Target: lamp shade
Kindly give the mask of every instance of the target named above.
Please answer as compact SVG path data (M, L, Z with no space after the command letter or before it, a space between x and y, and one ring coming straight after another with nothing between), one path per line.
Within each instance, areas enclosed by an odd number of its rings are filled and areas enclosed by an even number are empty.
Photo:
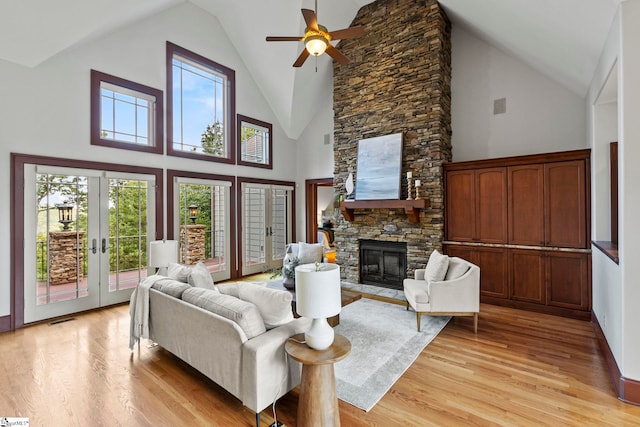
M307 50L311 55L318 56L324 53L327 47L327 43L325 38L320 35L313 35L306 38L305 45Z
M169 263L178 261L178 242L174 240L151 241L150 244L148 262L150 267L164 268L168 267Z
M341 307L340 268L338 264L319 264L319 270L316 272L316 264L304 264L296 267L295 271L296 283L296 310L299 315L310 318L326 318L339 314Z
M305 333L306 344L311 348L317 350L327 349L334 341L334 332L325 318L339 314L341 307L340 268L338 264L326 264L303 264L295 268L296 310L299 315L313 319L311 326Z

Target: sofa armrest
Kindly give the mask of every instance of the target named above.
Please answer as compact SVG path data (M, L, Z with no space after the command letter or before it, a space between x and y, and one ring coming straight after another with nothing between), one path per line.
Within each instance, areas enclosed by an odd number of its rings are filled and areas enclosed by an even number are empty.
M480 294L480 272L478 266L472 266L464 275L456 279L445 281L429 282L430 311L435 312L479 312Z
M286 324L270 330L245 342L242 351L242 403L255 412L259 412L268 406L276 399L285 394L300 383L301 365L287 357L284 347L286 342L291 336L304 332L310 327L311 319L305 318L298 318Z
M426 269L416 269L414 273L414 279L417 280L423 280L425 279L425 275Z

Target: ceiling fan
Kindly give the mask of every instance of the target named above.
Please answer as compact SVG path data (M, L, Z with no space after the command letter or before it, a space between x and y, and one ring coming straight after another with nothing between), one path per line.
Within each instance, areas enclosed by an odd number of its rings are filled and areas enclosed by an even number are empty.
M306 47L301 53L294 63L292 67L301 67L309 55L319 56L325 52L340 64L345 66L350 60L334 47L330 42L332 40L338 40L354 38L361 36L365 33L364 27L358 26L329 32L326 27L317 23L317 0L315 1L315 11L307 9L301 9L301 11L307 27L303 36L267 36L265 41L303 41Z

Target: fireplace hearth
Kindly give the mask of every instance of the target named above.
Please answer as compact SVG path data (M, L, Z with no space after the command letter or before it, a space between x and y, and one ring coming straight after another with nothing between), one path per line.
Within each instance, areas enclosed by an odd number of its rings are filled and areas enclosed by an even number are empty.
M403 281L406 276L407 254L407 244L404 242L394 242L374 240L359 240L360 254L359 260L360 283L374 285L394 289L403 289Z

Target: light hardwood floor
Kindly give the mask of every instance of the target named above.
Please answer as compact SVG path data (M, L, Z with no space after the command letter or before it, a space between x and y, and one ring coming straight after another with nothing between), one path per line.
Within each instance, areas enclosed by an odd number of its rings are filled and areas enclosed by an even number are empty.
M371 411L367 413L339 401L342 426L465 426L469 425L540 426L640 426L640 408L617 400L590 324L585 322L482 304L478 335L474 335L471 318L453 319ZM75 320L52 325L40 324L0 335L0 417L29 417L32 426L253 426L256 417L237 400L162 348L142 346L139 352L128 350L129 319L127 305L122 305L75 316ZM277 403L278 420L295 427L298 392L296 388ZM268 408L261 414L262 426L269 426L274 419Z

